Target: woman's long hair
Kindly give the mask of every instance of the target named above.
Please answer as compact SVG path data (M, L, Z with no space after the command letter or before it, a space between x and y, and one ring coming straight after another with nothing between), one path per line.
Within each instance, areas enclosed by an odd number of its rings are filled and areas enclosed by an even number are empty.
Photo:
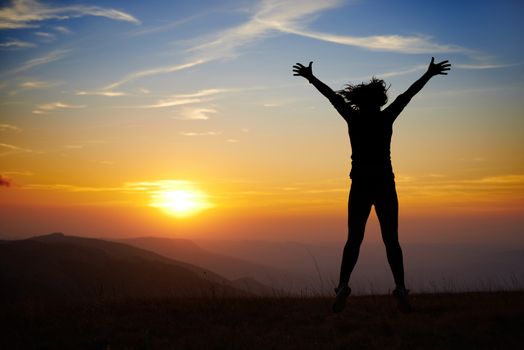
M364 105L368 106L373 105L381 107L386 104L388 100L387 91L389 88L383 80L373 77L369 83L362 83L355 85L348 84L343 90L337 91L345 100L352 107L358 110Z

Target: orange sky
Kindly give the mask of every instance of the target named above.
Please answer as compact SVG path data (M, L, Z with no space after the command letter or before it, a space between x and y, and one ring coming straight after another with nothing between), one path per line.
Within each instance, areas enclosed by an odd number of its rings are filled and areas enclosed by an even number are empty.
M299 240L341 240L345 235L345 212L349 184L350 153L346 124L327 101L305 81L291 75L292 64L314 60L314 73L335 89L376 76L390 83L390 102L422 74L431 56L452 61L450 76L434 78L407 107L394 126L392 154L401 208L401 236L412 241L470 241L524 245L524 185L523 50L496 38L481 24L493 13L456 8L469 18L474 37L469 37L450 19L431 27L388 28L380 26L360 37L345 22L347 15L361 21L377 16L365 3L355 7L350 1L304 1L299 9L284 2L265 1L234 11L235 1L226 8L178 8L176 3L153 7L132 3L117 13L104 3L91 12L68 13L71 8L51 5L60 18L0 12L0 47L2 58L0 96L0 236L19 237L56 231L95 236L163 235L185 237ZM166 194L178 191L185 187L201 208L190 215L172 215L154 202ZM509 20L517 11L502 7L497 32L518 38ZM379 239L374 219L370 222L370 239ZM433 12L414 6L413 10L421 19ZM166 13L179 14L177 20L167 17Z

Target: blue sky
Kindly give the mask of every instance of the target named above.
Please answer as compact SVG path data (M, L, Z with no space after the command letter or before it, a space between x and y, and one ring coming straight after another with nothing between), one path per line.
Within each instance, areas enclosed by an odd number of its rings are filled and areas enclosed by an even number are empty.
M75 78L74 87L78 89L101 88L144 70L189 63L203 57L204 66L216 64L227 68L233 62L239 73L251 79L260 78L272 83L272 79L282 82L289 78L280 68L287 67L296 60L319 59L330 79L343 73L357 78L377 74L407 70L426 63L428 56L435 55L450 58L457 68L494 67L517 64L505 78L515 77L515 71L522 75L523 48L518 42L521 33L522 7L517 1L423 1L326 1L321 6L312 1L292 2L288 5L281 1L139 2L88 2L44 2L24 1L30 6L13 21L6 12L17 3L4 2L4 28L1 32L2 64L2 75L11 78L38 73L54 77ZM39 5L54 10L53 14L32 20L23 21L30 11L38 11ZM20 63L47 57L55 60L41 66L25 69ZM266 28L256 28L252 20L256 16L273 23L266 23ZM212 43L218 36L232 30L227 43ZM375 45L369 36L385 36L384 45ZM261 68L246 73L251 61ZM361 42L356 45L340 44L354 39ZM243 24L247 32L241 34ZM256 74L263 68L265 74ZM169 78L176 79L174 72ZM392 45L401 45L396 50ZM207 71L210 67L199 67Z

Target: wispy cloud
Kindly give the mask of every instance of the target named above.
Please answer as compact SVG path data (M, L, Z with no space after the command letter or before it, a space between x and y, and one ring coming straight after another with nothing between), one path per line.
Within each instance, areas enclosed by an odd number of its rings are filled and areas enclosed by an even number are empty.
M524 61L520 63L508 64L492 64L486 63L458 64L452 64L452 69L476 70L495 69L500 69L523 65ZM396 76L400 76L423 71L427 69L428 65L417 65L410 68L403 68L396 70L375 74L375 76L382 78L387 78ZM352 80L362 80L370 78L368 77L361 77L357 78L353 78Z
M371 50L391 51L409 54L424 53L464 52L468 50L456 45L434 43L430 36L406 36L391 34L368 36L334 35L334 34L317 32L307 29L307 23L319 12L335 8L342 4L340 0L318 1L310 0L292 1L268 0L262 2L260 7L249 21L239 26L218 34L215 40L196 47L195 50L208 50L213 47L213 53L221 56L234 54L237 48L253 41L278 32L297 35L328 42L344 45L355 46Z
M203 12L196 15L186 17L178 20L172 21L155 26L151 26L135 30L129 33L130 36L138 36L152 34L167 31L175 28L179 26L192 21L196 19L204 16L207 12Z
M54 27L55 31L59 32L59 33L68 35L73 33L70 29L64 26L56 26Z
M280 26L279 29L285 32L328 42L339 44L359 47L370 50L398 52L408 54L433 53L466 52L468 50L457 45L443 44L433 43L430 36L412 36L390 35L380 35L360 37L347 35L337 35L326 33L315 32L289 26Z
M22 185L22 189L29 190L51 190L73 192L112 192L123 191L127 189L121 186L115 187L99 187L81 186L66 184L28 184L23 186Z
M20 128L14 125L8 124L0 124L0 132L4 132L8 131L15 132L20 132L21 130Z
M1 42L0 43L0 49L16 49L31 48L36 47L36 44L30 42L24 41L17 39L8 39L7 41Z
M85 96L96 96L115 97L124 96L128 95L128 94L124 92L105 90L101 90L103 91L80 91L76 92L76 95Z
M426 176L399 176L399 186L407 199L430 198L436 203L437 200L450 204L463 205L470 207L474 204L483 203L492 207L496 207L502 203L505 205L513 206L517 203L521 203L524 196L524 174L504 174L493 176L463 179L446 176L435 176L433 173Z
M44 32L38 31L40 32L35 32L35 35L45 42L50 42L55 40L56 39L56 35L48 32Z
M146 192L166 191L176 189L194 189L195 183L191 181L184 180L164 179L163 180L147 181L125 182L121 188L127 191Z
M62 20L87 16L94 16L103 17L115 20L124 21L137 24L141 22L130 14L115 9L96 6L79 5L51 6L43 4L35 0L12 0L10 4L0 9L0 29L11 29L37 27L39 22L51 19Z
M43 89L55 86L59 83L55 82L50 82L34 80L29 80L31 81L26 81L19 84L20 89Z
M207 120L211 117L208 115L217 113L217 110L212 108L186 108L177 116L172 118L174 119L189 120Z
M7 76L23 72L39 66L47 64L64 58L71 50L59 49L50 52L44 55L27 61L17 68L5 72L0 76Z
M180 135L185 136L191 137L196 136L214 136L219 135L222 133L218 131L194 132L192 132L184 131L179 133Z
M175 189L193 189L196 183L185 180L181 180L163 179L165 180L149 181L144 181L126 182L118 186L101 187L87 186L83 186L68 184L28 184L23 186L22 189L31 190L53 190L73 192L111 192L134 193L146 192L155 193L159 191L167 191Z
M3 173L2 174L6 175L10 175L27 176L33 176L34 174L33 172L21 170L6 170L1 172Z
M53 103L42 104L37 106L37 109L36 109L31 112L34 114L45 114L52 111L56 110L67 109L79 109L87 107L84 105L73 105L60 102L51 102Z
M239 49L258 40L281 33L292 34L344 45L350 45L372 50L392 51L409 54L416 53L436 53L468 51L464 48L456 45L434 43L429 36L404 36L392 34L359 37L346 35L346 36L315 32L308 30L306 24L310 22L319 12L335 8L344 2L340 0L328 0L324 1L310 0L291 1L275 0L265 0L260 3L247 21L239 25L220 32L202 41L188 51L194 53L194 58L185 63L139 71L132 73L120 80L107 86L108 90L142 77L175 72L213 61L235 57L239 54Z
M190 49L209 60L214 60L233 57L237 56L240 48L256 41L282 32L281 28L309 21L311 17L321 11L340 6L341 0L331 0L321 1L307 0L293 1L267 0L261 2L252 15L249 20L244 23L218 33L213 37L205 42Z
M171 96L168 98L160 100L150 105L142 106L145 108L160 108L176 106L197 103L204 101L204 98L223 93L227 91L231 91L233 89L206 89L202 90L189 94L180 94Z
M504 64L495 64L485 63L463 64L457 64L453 65L453 68L462 69L480 70L487 69L496 69L513 67L523 65L524 63L524 62L518 62L520 63Z
M494 176L471 180L465 180L464 183L477 184L501 185L520 185L524 187L524 174L507 174L505 175Z
M22 82L18 84L18 89L13 90L8 93L9 96L13 96L23 91L29 90L44 89L56 86L62 84L62 82L50 82L35 80L31 80L23 82Z
M178 64L160 67L138 71L130 74L118 81L110 84L103 88L103 90L111 90L124 84L139 78L161 74L170 73L178 71L187 69L204 63L207 61L204 59L196 59L182 64Z
M418 65L411 68L403 69L392 71L377 74L376 77L387 78L396 76L400 76L417 72L427 69L427 65Z
M0 143L0 156L4 156L13 154L22 153L30 153L34 152L33 150L13 145L12 144Z

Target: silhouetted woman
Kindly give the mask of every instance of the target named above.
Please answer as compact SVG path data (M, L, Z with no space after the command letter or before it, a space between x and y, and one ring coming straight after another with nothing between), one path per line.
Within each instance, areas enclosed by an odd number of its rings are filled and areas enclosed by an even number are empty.
M387 251L387 257L396 285L393 295L397 298L400 307L405 311L409 311L408 292L405 286L402 250L398 238L398 202L390 154L390 147L393 123L404 108L431 78L436 75L446 75L451 66L447 60L436 64L433 57L427 70L407 91L400 95L385 109L380 109L388 102L386 83L382 80L374 78L367 84L349 85L343 90L335 92L312 74L312 61L307 67L299 63L293 66L294 75L304 77L324 95L347 122L352 153L351 185L348 203L348 238L344 248L341 264L339 286L335 288L336 298L333 308L334 312L341 312L351 291L348 285L351 274L357 261L361 244L364 236L365 226L373 204L380 224L382 237Z

